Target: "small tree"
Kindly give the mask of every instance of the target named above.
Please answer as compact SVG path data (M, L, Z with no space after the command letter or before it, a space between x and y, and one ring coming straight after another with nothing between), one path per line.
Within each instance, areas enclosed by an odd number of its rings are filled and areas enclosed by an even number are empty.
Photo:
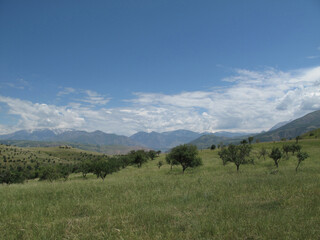
M211 150L215 150L216 149L216 145L212 144L210 148Z
M160 169L163 164L164 163L160 160L161 161L158 161L157 165L159 169Z
M271 152L269 156L269 157L273 159L276 166L278 169L278 165L280 158L281 160L282 154L279 148L275 147L273 147Z
M72 171L72 167L69 165L63 165L59 167L59 171L61 176L63 177L65 181L69 179L68 178Z
M301 148L301 145L297 144L292 144L290 149L292 153L293 156L295 153L296 152L300 152Z
M247 144L249 142L245 139L244 138L241 142L240 140L240 144Z
M284 144L282 147L283 152L285 153L287 158L288 158L288 154L291 150L292 149L292 145Z
M167 156L170 162L177 162L182 166L183 174L188 167L192 168L195 167L202 165L202 160L198 155L198 151L196 146L192 145L184 144L185 145L180 145L172 149L170 153Z
M157 154L154 150L150 150L148 153L148 157L152 160L154 160L157 155Z
M264 146L260 149L258 157L260 158L263 157L265 161L265 157L269 154L268 153L265 147Z
M79 171L83 173L82 174L83 178L86 178L86 175L90 172L92 172L92 165L93 165L92 161L88 160L83 161L81 162L79 167Z
M169 156L169 154L166 155L166 160L167 164L171 165L170 166L170 170L172 170L173 165L179 165L180 163L174 159Z
M56 169L55 167L51 166L46 166L41 169L40 176L39 180L49 180L51 183L54 179L55 180L59 178L59 174Z
M305 159L309 157L308 153L306 152L300 152L297 154L298 162L296 169L295 169L296 171L296 173L301 162L305 160Z
M295 141L296 139L296 144L298 144L298 141L302 139L299 135L297 137L296 135Z
M228 163L226 162L232 162L236 165L237 169L237 173L241 164L252 163L254 162L252 161L254 160L250 159L251 146L245 143L242 144L237 146L231 144L226 148L220 149L222 150L218 153L223 162L224 165Z
M142 165L142 164L148 161L148 157L145 151L143 150L140 150L136 151L131 151L130 154L131 162L132 164L136 164L139 169Z
M253 141L254 137L253 136L249 136L251 137L248 137L248 141L250 145Z

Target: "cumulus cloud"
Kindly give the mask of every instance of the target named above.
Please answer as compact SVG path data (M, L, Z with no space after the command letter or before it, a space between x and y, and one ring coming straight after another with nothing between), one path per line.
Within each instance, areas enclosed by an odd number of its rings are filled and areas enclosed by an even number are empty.
M179 129L187 129L200 132L207 131L212 132L222 130L252 132L257 132L268 129L279 122L300 117L309 112L320 109L320 66L307 69L302 69L286 72L271 68L260 71L253 71L245 69L235 69L233 75L222 80L232 83L226 87L204 91L183 92L176 94L144 93L143 92L135 93L133 98L125 101L127 106L115 108L106 108L109 98L96 92L87 90L79 91L84 95L66 106L59 106L35 103L7 97L0 97L0 102L6 103L9 107L9 113L20 117L19 128L42 128L46 127L57 128L70 128L90 130L100 130L120 134L129 135L139 131L167 131ZM75 94L71 89L70 93Z

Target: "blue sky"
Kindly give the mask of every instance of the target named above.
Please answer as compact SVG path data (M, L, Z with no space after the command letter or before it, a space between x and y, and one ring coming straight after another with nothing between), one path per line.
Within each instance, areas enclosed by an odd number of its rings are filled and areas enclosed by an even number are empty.
M140 131L165 131L179 129L187 129L195 131L217 131L221 130L253 132L266 130L281 121L297 118L309 112L320 109L320 30L320 0L249 1L105 1L34 1L2 0L0 7L0 134L22 129L49 128L68 128L92 131L97 130L127 135Z

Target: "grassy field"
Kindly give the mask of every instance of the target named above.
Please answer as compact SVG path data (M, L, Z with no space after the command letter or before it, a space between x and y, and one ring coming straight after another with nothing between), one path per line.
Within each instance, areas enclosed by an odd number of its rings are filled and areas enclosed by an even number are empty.
M168 164L158 169L157 162L164 159L164 154L140 168L130 167L108 176L104 182L91 175L85 180L79 175L72 175L68 181L42 182L33 180L23 184L4 185L0 186L0 239L144 239L320 239L320 141L316 139L299 141L305 151L311 156L302 163L297 174L294 169L298 161L295 156L279 161L279 171L275 171L272 159L256 159L255 165L241 165L239 174L234 164L223 165L217 155L218 151L200 150L204 165L196 169L187 169L183 175L181 167L175 166L171 172ZM254 154L263 146L270 149L274 146L281 147L283 143L254 143Z

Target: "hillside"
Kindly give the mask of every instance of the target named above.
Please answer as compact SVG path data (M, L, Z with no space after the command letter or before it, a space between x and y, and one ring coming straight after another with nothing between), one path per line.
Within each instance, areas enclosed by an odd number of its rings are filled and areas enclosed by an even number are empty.
M202 135L202 134L186 130L175 130L177 131L172 131L160 133L154 132L149 133L143 132L139 132L135 134L130 137L133 141L138 142L140 145L157 150L166 151L178 145L187 143L197 138Z
M107 145L99 146L101 145L83 144L78 143L62 142L52 142L40 141L18 140L0 140L0 143L6 145L13 145L19 147L27 148L40 147L58 147L62 145L68 145L74 148L75 148L87 151L102 153L110 155L121 154L125 154L133 150L136 150L143 149L147 150L147 148L138 146L134 146L112 145Z
M241 136L229 137L221 137L215 134L205 135L198 138L190 142L190 144L195 144L198 148L203 149L207 148L214 144L216 145L222 143L226 144L233 143L239 143L242 139L246 139L250 136L254 136L254 141L266 142L271 141L278 141L284 138L287 139L292 139L298 136L310 131L314 129L320 128L320 110L308 114L300 118L293 121L290 121L286 124L282 122L274 126L271 131L265 132L258 134L253 134Z
M320 138L320 128L313 130L302 135L301 136L302 139L316 139Z
M255 139L258 139L263 142L268 141L278 141L284 138L289 139L291 139L310 131L315 129L320 128L320 110L313 112L306 115L302 117L292 121L285 125L281 127L271 131L256 135L255 134Z
M0 230L2 239L129 239L138 240L157 239L161 240L178 239L317 239L319 235L318 229L320 218L320 181L319 174L320 164L318 160L320 139L300 140L303 150L308 152L310 157L302 163L297 174L294 169L298 160L291 154L287 160L281 160L278 171L276 171L272 159L255 158L255 165L241 165L239 174L234 164L223 165L217 151L205 150L199 151L204 165L195 169L187 169L183 175L180 166L175 166L171 172L170 166L166 164L159 169L156 164L160 160L165 161L164 153L154 161L150 161L140 168L129 167L106 177L105 182L91 174L85 179L79 174L72 174L68 181L58 180L54 182L31 180L25 184L0 185ZM273 146L282 147L282 142L253 144L253 157L263 146L269 151ZM66 154L70 149L61 149L61 153L56 153L56 158L61 154Z
M59 142L64 142L82 144L101 145L112 145L135 146L140 146L136 142L125 136L121 136L114 134L108 134L101 131L88 132L84 131L69 130L61 132L56 131L48 129L40 129L38 130L30 131L24 130L15 132L15 133L4 135L0 135L0 140L27 140L36 141Z
M238 140L237 138L233 139L231 138L218 136L210 134L211 135L204 135L190 142L189 143L198 147L198 149L205 149L209 148L213 144L217 146L219 144L227 144Z

